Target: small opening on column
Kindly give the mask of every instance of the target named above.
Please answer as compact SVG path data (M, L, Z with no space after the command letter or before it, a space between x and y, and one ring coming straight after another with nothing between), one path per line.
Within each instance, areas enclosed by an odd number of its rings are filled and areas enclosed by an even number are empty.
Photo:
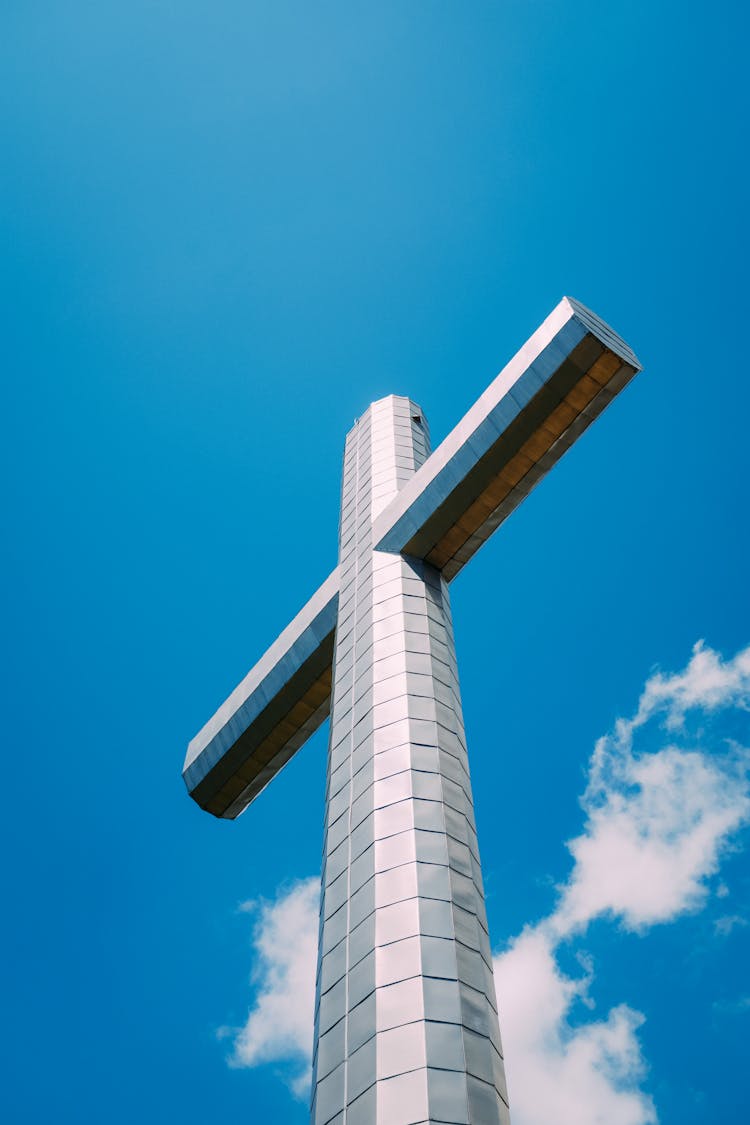
M421 425L422 421L422 415L417 413L412 415L412 419L416 424Z

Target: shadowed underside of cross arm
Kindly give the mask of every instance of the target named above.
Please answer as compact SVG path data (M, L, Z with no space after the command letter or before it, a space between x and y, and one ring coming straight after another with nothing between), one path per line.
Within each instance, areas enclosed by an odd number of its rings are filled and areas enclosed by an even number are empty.
M334 571L189 745L183 775L190 796L204 809L219 817L233 819L253 800L329 715L334 636L338 608L339 570Z
M378 549L421 557L441 569L447 581L453 578L464 565L641 367L631 349L601 320L579 303L565 297L454 429L374 522L373 540Z

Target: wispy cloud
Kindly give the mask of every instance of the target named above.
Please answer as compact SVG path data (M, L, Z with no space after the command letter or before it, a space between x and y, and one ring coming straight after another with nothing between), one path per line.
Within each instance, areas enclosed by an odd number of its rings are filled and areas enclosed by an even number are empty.
M282 1073L293 1094L306 1099L309 1089L313 1034L314 994L320 885L318 878L308 878L280 891L274 901L242 905L257 914L253 937L253 961L252 980L255 986L255 1000L244 1026L231 1032L233 1039L233 1051L229 1060L231 1065L252 1067L265 1063L282 1064Z
M590 762L587 786L581 801L585 819L581 834L567 844L574 863L549 916L523 930L494 961L515 1125L650 1125L657 1120L654 1105L642 1088L647 1069L637 1034L643 1015L622 1003L601 1019L581 1018L581 1008L589 1007L593 972L586 960L579 978L563 973L556 956L561 946L581 936L593 919L606 918L639 934L658 923L667 923L704 905L724 853L736 843L738 830L750 819L747 752L729 740L688 734L687 721L693 714L702 724L711 716L750 709L750 646L728 661L700 642L683 671L668 676L658 671L647 680L633 717L616 721L613 731L597 742ZM306 1094L311 1050L317 932L318 879L308 879L259 907L254 939L256 997L245 1026L234 1033L233 1065L285 1064L287 1081L298 1095ZM658 749L642 750L648 726L650 733L667 732ZM727 933L737 921L734 915L725 915ZM720 883L715 894L724 898L727 889Z
M740 915L726 915L715 919L713 925L715 934L722 937L727 937L736 929L748 926L748 920L744 917Z
M750 647L740 651L734 658L724 661L719 653L699 641L694 647L691 659L683 671L669 676L658 672L648 680L641 697L636 715L632 720L623 722L624 737L628 737L628 726L632 730L648 721L652 716L660 712L664 713L667 727L674 729L681 726L687 713L694 709L710 712L731 707L750 710Z
M628 930L639 930L700 907L708 892L708 878L719 870L720 858L736 831L750 816L747 754L734 746L719 756L702 750L685 750L671 744L656 752L637 755L632 746L633 724L619 723L616 734L600 740L591 759L588 788L581 802L587 818L582 834L567 844L575 863L550 922L560 936L585 928L593 918L606 914L619 919Z
M709 882L740 829L750 818L747 753L730 742L710 747L682 749L671 742L657 751L639 753L634 743L649 722L659 717L672 740L691 710L705 715L728 709L746 709L750 700L750 647L728 662L699 643L684 671L669 677L657 672L646 683L634 717L618 720L612 733L598 740L590 762L587 787L581 802L586 817L582 833L567 844L574 864L550 916L525 929L494 962L515 1125L605 1125L651 1125L656 1119L654 1104L640 1089L646 1070L636 1032L645 1017L623 1004L611 1010L604 1020L582 1022L571 1019L576 1002L587 999L593 973L577 979L564 975L556 960L556 950L601 916L615 920L625 929L640 932L702 906L709 892Z

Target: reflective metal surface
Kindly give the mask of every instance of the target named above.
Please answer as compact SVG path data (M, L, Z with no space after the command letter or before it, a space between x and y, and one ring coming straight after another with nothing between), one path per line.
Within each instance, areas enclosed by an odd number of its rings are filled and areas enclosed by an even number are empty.
M431 561L449 582L479 548L640 369L640 363L628 345L596 315L571 298L564 298L400 493L375 522L374 544L382 550L410 554Z
M216 816L233 817L244 809L331 713L316 997L312 1125L501 1125L509 1117L447 583L640 368L634 353L599 318L576 302L565 298L431 456L426 421L416 403L393 395L372 405L346 438L338 567L191 743L183 771L189 794Z
M400 423L389 436L376 436L370 447L371 467L359 480L346 479L342 499L341 554L361 559L373 547L426 560L449 581L641 367L632 351L603 321L572 299L565 298L500 374L454 430L428 459L427 429ZM183 774L189 793L202 807L220 817L237 817L329 714L334 630L338 616L340 641L352 629L358 607L368 614L373 633L363 634L338 661L341 690L374 637L378 637L381 663L394 655L410 658L375 669L378 682L397 672L434 676L437 697L445 705L447 686L429 662L429 652L439 652L440 638L420 628L422 575L394 574L373 585L372 576L362 575L355 601L338 608L339 570L335 571L190 745ZM354 516L366 493L375 525L371 542L361 544ZM368 714L371 703L369 676L358 670L360 690L352 701L358 715ZM401 629L409 631L409 649L405 654L401 644ZM400 694L393 684L382 690L398 700ZM396 619L391 609L400 604L403 617ZM419 684L410 676L410 689L416 694ZM386 703L389 697L380 692L377 703Z
M189 745L182 774L189 792L201 807L219 817L234 818L250 803L329 715L334 632L338 613L339 574L334 571Z
M340 536L340 590L334 666L316 1006L316 1034L312 1125L336 1122L397 1125L429 1121L499 1123L509 1119L447 585L438 570L422 560L374 551L372 522L426 459L430 448L426 422L417 404L393 396L374 404L349 433L345 453Z

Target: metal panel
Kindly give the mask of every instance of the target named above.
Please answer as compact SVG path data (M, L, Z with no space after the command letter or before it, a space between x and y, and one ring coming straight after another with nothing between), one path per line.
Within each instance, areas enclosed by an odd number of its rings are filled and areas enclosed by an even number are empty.
M190 794L206 811L233 819L255 798L329 714L334 636L337 625L339 586L344 588L337 637L339 692L348 691L356 659L361 692L351 702L359 719L354 743L362 744L373 724L384 727L383 711L372 712L368 692L377 684L374 703L400 699L398 683L387 684L385 669L369 670L375 648L381 658L401 652L432 654L448 662L445 673L435 669L434 678L452 688L448 672L456 670L451 644L443 644L441 613L448 612L439 592L436 570L449 581L641 367L632 351L600 318L574 300L565 297L431 457L426 421L417 405L395 395L373 404L347 447L342 495L341 568L335 571L190 744L183 775ZM408 709L413 720L443 719L452 697L435 688L435 709ZM402 669L415 695L420 691L413 665ZM410 557L393 560L373 549L404 553ZM416 737L413 724L405 738Z
M598 317L576 301L565 297L432 455L374 521L373 540L377 550L403 553L430 561L450 581L576 439L641 368L632 350Z
M372 520L412 476L426 453L421 409L407 400L391 398L372 406L347 437L343 492L357 497L342 517L340 543L342 621L337 634L334 668L321 936L317 986L316 1032L326 1048L315 1056L313 1120L320 1121L321 1108L348 1123L395 1125L433 1120L468 1121L469 1106L482 1104L482 1125L499 1125L507 1119L501 1058L496 1075L491 1059L500 1040L494 997L487 997L489 967L484 958L486 921L481 881L472 877L478 861L447 585L434 566L420 559L388 556L372 549ZM331 1034L342 1011L339 974L344 971L348 998L345 1036ZM335 1046L344 1070L344 1108L334 1099ZM467 1022L474 1039L471 1071L464 1038ZM414 439L411 454L404 439L410 428Z
M219 817L236 818L329 715L334 637L338 607L340 577L338 569L333 572L189 745L182 775L190 795L204 809Z
M183 774L191 797L216 816L235 817L261 791L331 711L311 1114L315 1125L421 1125L429 1120L508 1125L507 1099L447 583L641 367L632 352L598 317L574 301L564 299L431 457L426 420L417 404L394 395L373 404L346 438L338 567L190 745Z

